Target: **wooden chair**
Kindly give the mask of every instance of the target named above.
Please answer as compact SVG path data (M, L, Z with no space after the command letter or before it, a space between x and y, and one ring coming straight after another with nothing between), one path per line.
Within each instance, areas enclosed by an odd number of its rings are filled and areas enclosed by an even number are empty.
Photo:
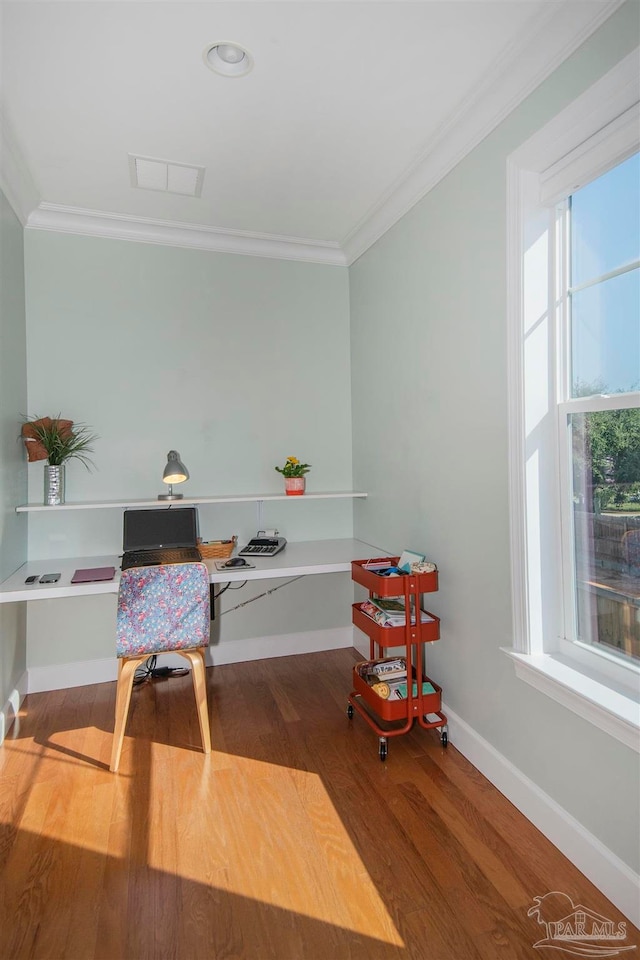
M210 606L209 575L205 563L190 563L131 568L123 571L119 587L117 615L117 655L119 659L114 732L110 769L113 773L118 769L129 708L135 669L151 655L169 652L178 653L190 662L204 753L210 753L211 745L206 692L205 649L209 642L210 628Z

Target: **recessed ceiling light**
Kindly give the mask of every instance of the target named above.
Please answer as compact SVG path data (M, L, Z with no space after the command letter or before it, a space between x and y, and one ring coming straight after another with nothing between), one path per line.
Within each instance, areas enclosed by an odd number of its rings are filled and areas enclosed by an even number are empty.
M205 62L210 69L223 76L234 77L242 76L248 73L253 67L253 60L249 52L238 44L226 41L220 41L205 48L203 56Z

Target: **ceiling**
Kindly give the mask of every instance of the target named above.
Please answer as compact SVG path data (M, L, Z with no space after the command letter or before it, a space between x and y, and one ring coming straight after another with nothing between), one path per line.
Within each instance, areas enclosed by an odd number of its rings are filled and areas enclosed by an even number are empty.
M2 78L3 188L26 226L142 239L212 249L340 263L351 263L484 136L619 6L619 0L438 0L278 0L210 2L8 0L2 3ZM130 181L130 154L205 168L200 198L135 188ZM216 41L234 41L251 51L255 66L246 76L220 77L205 65L203 54Z

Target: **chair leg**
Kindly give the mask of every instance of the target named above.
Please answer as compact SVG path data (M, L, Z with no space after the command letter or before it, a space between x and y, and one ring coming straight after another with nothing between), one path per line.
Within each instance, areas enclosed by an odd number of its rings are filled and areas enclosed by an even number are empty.
M207 704L206 685L205 654L204 648L200 647L186 650L175 651L190 661L192 669L192 676L200 729L204 752L206 754L211 753L211 742L209 721Z
M143 657L119 658L114 730L110 768L110 772L116 772L119 765L130 701L135 671L139 664L145 660L148 655Z

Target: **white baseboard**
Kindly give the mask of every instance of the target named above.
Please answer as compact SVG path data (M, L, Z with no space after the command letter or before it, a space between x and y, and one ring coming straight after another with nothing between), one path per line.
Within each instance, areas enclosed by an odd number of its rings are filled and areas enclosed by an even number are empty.
M370 638L358 628L353 626L352 645L366 660L370 657ZM389 647L385 648L385 656L390 657L404 656L405 647L402 644L396 647Z
M25 671L17 681L15 686L7 698L0 711L0 745L1 745L18 715L20 708L22 702L27 693L28 687L28 677Z
M207 649L206 661L208 666L219 665L351 647L353 640L352 627L337 628L264 637L251 638L218 645L213 644ZM32 693L69 688L89 684L113 681L117 678L117 657L78 662L28 668L28 692ZM185 666L185 659L176 654L162 655L161 664L169 666Z
M207 663L219 665L307 653L311 653L351 647L353 642L352 626L248 639L210 646L207 655Z
M117 657L107 658L35 667L28 667L28 690L30 694L71 688L96 683L114 681L117 677Z
M370 638L355 626L352 629L352 645L364 658L368 658L370 649Z
M640 876L618 857L563 808L494 748L443 703L443 711L448 718L449 738L452 744L502 793L636 926L640 926L640 904L638 896ZM532 896L549 892L541 890L532 892Z

